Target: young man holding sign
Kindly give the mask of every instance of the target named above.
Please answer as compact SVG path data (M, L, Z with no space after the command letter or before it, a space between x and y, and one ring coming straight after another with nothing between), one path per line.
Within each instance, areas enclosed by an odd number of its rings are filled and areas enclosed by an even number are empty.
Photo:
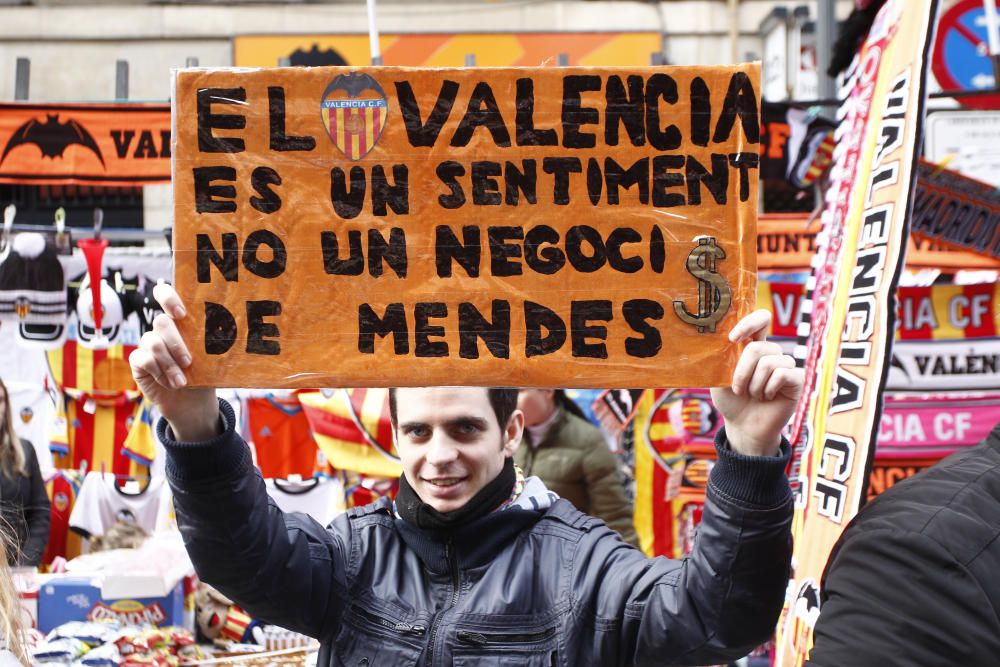
M394 428L404 471L399 498L352 510L324 528L305 515L282 513L268 497L246 446L234 430L232 410L209 389L185 387L184 371L192 359L174 321L187 315L174 289L161 285L156 296L165 309L130 360L137 383L163 414L158 431L168 450L167 471L184 540L200 576L259 618L321 639L320 665L632 665L716 663L741 656L770 635L782 604L790 560L791 497L784 470L790 449L780 434L801 392L802 375L776 345L762 340L771 316L763 310L748 315L731 330L732 344L748 341L733 374L732 388L713 389L713 400L727 422L716 441L720 459L711 473L698 543L687 560L648 559L601 522L583 514L548 492L536 478L520 479L511 460L522 439L523 415L516 408L516 390L469 388L399 388L393 395Z

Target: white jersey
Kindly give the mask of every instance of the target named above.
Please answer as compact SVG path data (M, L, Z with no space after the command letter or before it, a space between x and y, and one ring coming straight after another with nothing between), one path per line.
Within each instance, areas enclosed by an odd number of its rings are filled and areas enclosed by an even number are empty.
M169 487L161 476L151 479L146 489L140 493L127 493L117 485L116 476L110 473L90 472L86 476L78 494L69 521L70 528L90 536L101 536L119 520L134 523L148 533L169 528L172 522L172 505Z
M54 468L50 444L52 427L56 413L54 397L43 386L18 382L10 382L6 384L10 400L15 432L17 436L31 442L43 477Z
M299 482L295 482L279 479L271 479L265 480L268 493L283 512L300 512L310 515L325 527L345 510L345 498L343 486L338 478L310 478Z
M17 324L10 321L0 321L0 376L6 384L14 383L38 386L46 386L47 380L50 376L47 358L44 349L24 346L18 333Z

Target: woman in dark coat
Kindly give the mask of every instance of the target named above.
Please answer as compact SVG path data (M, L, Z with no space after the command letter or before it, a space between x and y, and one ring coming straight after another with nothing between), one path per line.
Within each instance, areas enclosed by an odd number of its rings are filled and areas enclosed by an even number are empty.
M13 542L7 554L7 562L12 566L39 566L48 541L50 520L50 505L33 446L27 441L16 437L8 392L4 383L0 379L0 523Z

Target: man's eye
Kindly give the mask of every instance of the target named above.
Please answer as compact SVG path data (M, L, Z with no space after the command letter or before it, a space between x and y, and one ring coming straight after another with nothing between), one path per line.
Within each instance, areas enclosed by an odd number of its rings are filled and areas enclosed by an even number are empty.
M459 425L459 430L461 433L470 435L476 433L479 429L475 424L469 423L464 423Z
M429 429L426 427L421 426L417 427L412 427L407 434L411 437L418 438L426 437L429 433Z

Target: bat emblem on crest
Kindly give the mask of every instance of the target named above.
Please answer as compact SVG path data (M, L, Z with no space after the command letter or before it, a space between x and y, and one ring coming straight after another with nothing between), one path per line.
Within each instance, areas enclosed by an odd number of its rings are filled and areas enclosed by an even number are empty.
M74 145L80 145L92 151L98 158L104 167L105 163L99 147L91 134L81 123L72 119L61 122L57 114L46 114L46 120L42 122L36 119L30 120L19 127L7 142L0 160L1 165L13 148L28 144L37 145L43 156L51 158L62 157L66 149Z

